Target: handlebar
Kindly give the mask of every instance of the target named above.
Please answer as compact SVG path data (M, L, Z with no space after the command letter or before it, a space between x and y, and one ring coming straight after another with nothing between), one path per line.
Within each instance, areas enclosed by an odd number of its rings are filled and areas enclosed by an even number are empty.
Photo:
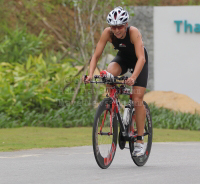
M92 83L96 83L97 85L97 83L112 84L125 84L125 82L128 78L127 76L115 77L114 76L114 80L108 79L106 77L102 77L99 75L94 75L95 81L91 81L89 82ZM87 75L84 75L84 82L87 78ZM118 82L115 80L121 81L125 81L123 83L122 82ZM96 81L98 79L102 79L102 81Z
M124 76L120 77L114 77L115 80L127 80L129 78L127 76ZM99 78L103 78L102 79L107 77L102 77L99 75L95 75L94 77L95 79ZM86 77L87 77L87 76L86 75Z
M114 88L117 89L118 93L121 94L130 95L130 93L133 93L129 91L131 90L125 87L125 82L128 78L127 76L118 77L114 77L114 81L110 81L112 80L105 78L107 77L102 77L99 75L95 75L95 77L94 75L95 81L90 81L90 83L97 83L95 84L99 83L108 84L115 85ZM87 79L87 75L84 75L84 80ZM121 86L119 87L114 84L121 84ZM97 79L102 79L102 81L97 81L95 80ZM115 80L123 81L125 81L123 82L118 82Z

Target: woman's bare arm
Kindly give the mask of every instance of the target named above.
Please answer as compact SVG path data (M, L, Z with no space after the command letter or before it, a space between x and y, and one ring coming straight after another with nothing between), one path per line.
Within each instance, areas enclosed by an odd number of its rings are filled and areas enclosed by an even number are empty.
M103 51L105 46L106 46L107 42L110 41L110 27L106 27L108 28L105 28L96 47L96 49L92 57L90 64L90 69L89 76L92 78L94 71L96 67L98 61Z
M140 73L146 61L145 59L144 48L143 42L142 40L142 36L138 29L132 26L130 28L130 38L132 43L134 44L135 50L136 55L138 59L133 73L131 77L135 80L136 80Z

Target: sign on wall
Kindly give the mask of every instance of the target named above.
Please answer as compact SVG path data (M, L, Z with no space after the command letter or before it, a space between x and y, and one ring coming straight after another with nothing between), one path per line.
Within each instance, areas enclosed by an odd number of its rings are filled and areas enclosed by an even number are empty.
M155 7L154 10L154 89L157 90L168 91L172 91L183 94L187 95L200 104L200 6L175 6L173 7Z
M183 31L184 30L185 33L189 32L188 31L192 33L194 31L196 33L200 33L200 24L197 24L193 25L189 23L188 22L187 20L181 21L183 20L177 20L173 21L176 23L176 28L177 32L180 32L181 27Z

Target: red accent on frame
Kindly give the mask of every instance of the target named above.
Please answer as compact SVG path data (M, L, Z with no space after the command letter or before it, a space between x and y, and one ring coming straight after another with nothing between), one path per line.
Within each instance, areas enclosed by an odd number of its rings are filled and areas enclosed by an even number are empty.
M116 98L114 96L117 90L115 89L110 89L110 97L112 98Z
M130 94L130 99L132 99L132 94Z
M106 117L108 110L106 110L104 114L104 119L103 117L102 123L100 127L100 134L102 132L102 128L103 128Z
M112 133L112 118L114 115L114 110L117 105L116 106L115 100L112 102L112 109L110 119L110 133ZM114 99L115 99L115 95L115 94L117 90L114 88L115 89L110 89L110 97ZM118 111L117 107L116 110L117 111Z
M116 106L116 113L118 113L119 112L118 107L118 105L114 105Z

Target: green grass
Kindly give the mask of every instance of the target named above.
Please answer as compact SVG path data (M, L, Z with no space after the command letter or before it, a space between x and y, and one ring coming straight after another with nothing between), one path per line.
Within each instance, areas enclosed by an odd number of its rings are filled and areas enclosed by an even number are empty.
M39 148L47 148L66 147L83 146L88 145L92 145L92 127L74 128L54 128L32 127L21 127L23 128L4 129L0 129L0 151L13 151L26 149ZM200 131L181 130L161 129L154 129L154 133L153 142L173 142L194 141L200 141Z

